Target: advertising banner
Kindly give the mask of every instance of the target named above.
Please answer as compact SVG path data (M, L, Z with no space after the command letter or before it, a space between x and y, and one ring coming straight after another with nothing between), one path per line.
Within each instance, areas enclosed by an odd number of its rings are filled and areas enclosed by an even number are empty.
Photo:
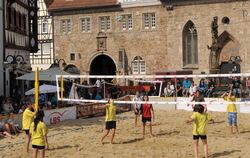
M72 107L57 109L49 110L45 111L45 113L44 122L48 125L52 124L56 124L62 121L67 120L76 119L76 106Z

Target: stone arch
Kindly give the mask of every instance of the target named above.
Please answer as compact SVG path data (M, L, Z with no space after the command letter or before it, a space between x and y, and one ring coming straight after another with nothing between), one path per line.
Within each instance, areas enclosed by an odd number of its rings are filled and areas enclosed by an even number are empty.
M77 68L78 67L72 64L68 64L70 65L65 66L64 71L65 71L71 74L80 75L80 70Z
M239 63L233 62L235 63L231 63L229 62L232 57L239 57L240 55L239 51L240 49L240 45L238 41L229 33L227 31L223 31L225 32L221 33L217 40L217 44L218 48L216 52L217 71L217 72L224 73L233 73L228 70L231 70L236 64L239 69L240 67ZM212 55L214 54L210 53L210 62L212 57ZM240 70L237 70L237 72L240 72Z
M102 53L96 55L90 60L89 67L89 74L92 75L116 75L117 67L115 63L115 62L112 57L106 54ZM90 81L92 82L96 81L94 79ZM113 79L108 79L106 80L110 81Z

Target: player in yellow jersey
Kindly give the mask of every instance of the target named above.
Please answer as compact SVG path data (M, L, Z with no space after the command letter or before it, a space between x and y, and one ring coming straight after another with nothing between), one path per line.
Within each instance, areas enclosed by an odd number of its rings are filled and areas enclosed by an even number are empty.
M30 127L30 131L29 131L31 136L32 144L33 151L32 158L37 158L38 154L38 150L40 152L41 158L45 158L45 149L48 149L48 144L47 135L48 131L46 125L43 121L44 113L43 111L38 111L35 118Z
M32 102L30 101L28 101L27 106L28 107L24 110L22 118L22 128L25 132L26 136L26 151L29 152L30 136L29 134L30 126L33 121L35 114L35 113Z
M111 99L109 99L107 104L106 105L106 112L105 121L106 125L104 134L102 138L101 139L101 144L104 144L103 141L105 137L109 134L110 130L112 130L112 134L111 138L110 143L113 144L113 140L115 135L116 127L116 106L114 105L114 101Z
M227 107L228 118L228 122L230 129L231 133L234 134L235 132L238 133L237 118L237 109L235 104L233 103L229 103ZM227 92L222 95L221 97L228 102L235 102L236 100L236 99L231 90L227 93Z
M206 113L204 111L204 107L201 105L197 106L195 106L194 109L195 112L192 115L190 120L186 121L188 123L193 122L193 132L192 130L193 136L193 142L194 148L195 158L198 158L198 148L199 138L201 139L204 147L205 158L208 158L208 147L207 140L206 129L206 125L208 121L213 121L211 117Z

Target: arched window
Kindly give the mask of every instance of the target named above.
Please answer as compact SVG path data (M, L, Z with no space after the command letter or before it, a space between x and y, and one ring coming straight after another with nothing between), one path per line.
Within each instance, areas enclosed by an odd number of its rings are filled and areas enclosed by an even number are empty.
M132 74L146 74L146 64L144 60L141 58L143 57L137 56L133 59L132 64Z
M193 68L194 66L198 66L195 64L198 64L198 38L197 31L193 22L192 21L188 21L184 27L183 32L182 39L183 37L183 66L187 68Z

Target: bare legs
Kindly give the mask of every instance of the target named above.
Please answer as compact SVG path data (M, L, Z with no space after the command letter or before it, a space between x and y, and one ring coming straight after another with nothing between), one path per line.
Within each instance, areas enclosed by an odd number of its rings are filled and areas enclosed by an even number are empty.
M194 140L193 145L194 150L195 158L198 158L198 143L199 141L198 140Z
M26 134L26 152L28 153L29 152L29 148L30 140L31 138L29 134Z
M38 154L38 149L33 149L33 151L32 158L37 158ZM40 154L40 156L41 158L45 158L45 149L41 150L39 150Z
M154 136L152 132L152 124L153 123L149 122L150 134L152 137ZM143 138L145 138L145 132L146 122L144 123L143 121L143 133L142 131L143 135Z
M135 115L135 126L137 126L138 115Z
M108 135L110 130L109 129L105 129L105 131L103 137L101 139L101 144L103 145L104 144L103 141L107 135ZM115 136L116 129L112 129L112 133L110 143L113 144L113 140Z
M193 146L194 150L195 158L198 158L198 144L199 140L194 140L193 142ZM208 146L207 141L208 140L204 139L202 141L204 149L205 158L208 158Z
M228 127L230 127L231 134L239 133L238 132L238 126L236 125L232 125Z

